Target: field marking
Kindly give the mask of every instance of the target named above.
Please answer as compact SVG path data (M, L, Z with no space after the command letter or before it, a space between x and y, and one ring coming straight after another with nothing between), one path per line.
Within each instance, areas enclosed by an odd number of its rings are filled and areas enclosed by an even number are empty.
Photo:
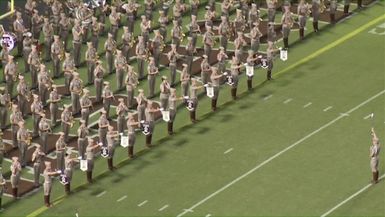
M308 103L307 104L303 106L303 108L307 108L309 106L313 104L310 102Z
M347 116L349 116L349 114L344 113L340 113L340 115Z
M366 120L372 117L373 115L373 113L372 113L368 115L363 118L365 120Z
M324 109L322 110L325 112L333 108L334 107L330 106Z
M339 116L317 129L312 132L299 140L287 147L277 153L248 171L227 184L223 186L223 187L212 193L206 197L189 208L188 210L192 210L201 205L218 194L235 184L248 176L257 170L270 162L281 155L293 148L299 144L305 141L314 135L325 129L346 116L340 114ZM361 103L353 108L346 112L346 114L349 114L355 111L368 103L373 100L385 93L385 89L380 92ZM186 209L181 213L176 217L181 217L187 213Z
M366 190L374 184L371 183L367 185L355 193L353 194L349 197L340 203L338 204L334 207L323 214L322 213L321 217L324 217L328 215L346 203L350 200L357 196L358 195ZM380 180L384 178L385 178L385 174L384 174L378 179Z
M290 98L286 100L282 103L286 104L292 101L294 99Z
M95 196L98 197L99 197L103 196L106 192L107 191L104 191Z
M116 201L119 202L127 198L127 195L125 195L123 196Z
M162 211L169 207L168 203L167 205L165 205L158 210L158 211Z
M147 203L149 201L147 200L144 201L137 205L139 207L140 207Z
M233 148L231 148L227 150L223 153L225 154L227 154L232 151L233 151Z
M211 214L208 214L204 217L211 217Z
M274 74L273 77L276 77L288 71L313 59L327 51L346 41L351 38L365 30L378 22L384 19L385 19L385 14L384 14L369 22L346 35L320 49L306 57L289 66Z
M263 100L267 100L271 98L273 95L271 94L263 98Z

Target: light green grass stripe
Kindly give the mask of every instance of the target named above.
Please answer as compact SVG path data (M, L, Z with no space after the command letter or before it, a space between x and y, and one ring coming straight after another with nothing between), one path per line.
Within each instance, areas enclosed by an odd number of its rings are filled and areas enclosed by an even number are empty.
M28 215L26 216L29 217L34 217L39 215L48 209L49 209L48 207L44 206L43 206L38 209L34 211ZM62 196L58 198L52 203L52 205L56 205L63 201L64 200L64 196Z
M371 21L355 30L341 38L326 46L321 49L318 50L310 55L291 65L276 73L275 73L273 77L277 77L282 74L298 66L311 60L325 52L335 47L353 37L370 27L380 21L384 19L385 19L385 14Z

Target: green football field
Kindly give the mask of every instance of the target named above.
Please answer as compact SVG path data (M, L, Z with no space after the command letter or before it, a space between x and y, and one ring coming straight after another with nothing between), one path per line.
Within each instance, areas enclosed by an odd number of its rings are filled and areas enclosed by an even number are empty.
M118 169L112 172L108 171L104 158L96 161L93 184L87 185L84 172L77 170L72 181L74 192L68 196L64 196L64 187L55 181L52 193L53 207L44 208L42 191L28 196L14 203L6 197L7 206L0 216L93 216L290 216L385 216L384 150L380 157L380 171L381 181L375 185L370 185L371 175L369 164L370 128L374 126L381 141L385 140L385 85L385 2L380 1L333 27L324 26L319 34L309 33L305 41L293 45L289 51L289 59L284 62L277 59L274 64L273 81L265 82L265 70L259 68L254 79L254 89L247 92L246 77L241 77L238 90L239 98L235 101L231 100L230 89L227 85L220 89L219 108L214 114L210 108L211 99L204 97L200 98L197 116L200 121L191 125L187 109L181 108L178 112L174 126L176 133L168 137L166 122L157 123L153 139L155 147L150 149L144 148L144 136L137 136L135 149L140 152L134 160L127 160L127 150L119 147L116 152L115 159ZM298 32L292 32L291 41L298 39ZM374 112L374 118L369 117Z

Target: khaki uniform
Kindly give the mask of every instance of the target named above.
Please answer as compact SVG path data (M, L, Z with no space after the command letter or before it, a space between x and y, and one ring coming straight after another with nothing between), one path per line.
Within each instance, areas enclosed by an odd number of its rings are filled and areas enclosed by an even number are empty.
M320 14L320 0L312 0L312 8L311 12L312 10L313 22L313 26L314 32L318 32L318 22Z
M187 68L184 68L182 71L180 81L181 79L181 84L182 96L184 96L184 97L189 95L190 78L190 74L187 72Z
M19 157L20 161L22 167L25 167L27 162L26 161L26 154L28 146L29 134L27 130L28 129L23 128L19 128L18 133L17 131L18 148L20 153Z
M12 97L13 92L14 82L16 81L17 75L17 67L15 63L15 62L11 61L13 62L8 62L4 69L6 84L6 93L10 94Z
M127 63L127 61L125 57L121 54L119 55L117 55L114 63L116 70L117 88L118 90L122 90L124 86L124 68Z
M47 141L48 135L51 131L50 122L49 124L48 119L44 118L42 118L39 123L39 128L40 144L44 153L48 153L49 149L48 151Z
M98 51L99 42L99 38L101 31L102 27L101 26L102 24L98 22L93 22L91 25L92 35L91 40L92 44L96 51L97 49Z
M120 18L118 14L119 13L113 12L109 15L109 20L111 24L111 27L110 32L113 36L113 38L116 42L117 39L117 36L119 21Z
M18 123L21 121L23 121L22 113L18 110L17 111L13 111L11 115L10 116L10 121L12 128L12 143L14 148L19 146L18 145L17 133L19 129L19 127Z
M10 102L10 98L8 94L0 94L0 129L3 130L6 128L7 121L8 117L8 106Z
M69 131L71 127L71 122L72 124L73 118L72 113L67 109L66 109L62 112L61 117L62 132L64 133L64 141L67 142L69 141L68 138Z
M124 103L125 102L120 102L116 109L116 113L118 117L117 118L117 128L119 133L123 133L125 128L126 119L125 118L125 113L127 113L129 111L127 107Z
M139 94L137 98L137 102L138 106L137 104L138 121L141 122L139 121L144 121L145 119L145 109L147 105L147 99L143 96L145 95Z
M19 185L20 180L21 166L19 162L13 162L11 166L10 165L11 173L11 178L10 176L11 185L14 191L14 197L17 197L17 189Z
M207 59L203 59L203 61L201 63L201 80L203 84L207 84L211 75L211 68L210 64L209 64Z
M76 67L78 67L80 66L81 56L81 45L82 41L81 39L83 32L82 28L79 23L79 25L75 25L72 29L73 39L73 51L74 63Z
M44 181L43 187L44 189L44 196L48 196L49 198L52 188L52 177L48 174L53 171L45 169L43 173Z
M64 43L64 49L67 50L67 46L68 42L69 31L71 27L71 23L70 19L66 16L62 16L59 23L59 29L60 27L59 34L61 39Z
M268 9L268 22L273 22L273 24L275 20L276 6L276 0L266 0L267 5Z
M81 109L80 104L80 95L82 91L83 87L82 80L79 78L75 78L71 81L70 85L71 99L72 109L72 113L75 114L79 113Z
M47 71L40 71L40 73L38 75L38 85L39 95L43 105L44 107L47 103L47 100L49 96L49 88L51 87L52 83L50 76Z
M64 139L64 137L59 137L55 145L56 149L57 167L58 170L64 171L65 167L64 161L66 150L67 145Z
M58 104L60 100L60 97L57 91L55 89L51 91L49 100L50 102L50 112L51 126L56 126L57 122L58 110Z
M96 102L100 102L102 99L102 90L104 71L105 71L102 65L100 63L99 66L98 64L94 70L94 83L96 90Z
M39 54L37 51L33 51L33 49L29 56L28 60L30 68L31 76L31 89L36 89L38 85L37 81L38 73L40 65L40 59Z
M132 108L134 104L134 95L135 89L138 83L137 77L135 72L131 71L131 72L129 71L126 77L126 82L127 98L127 106L128 108Z
M87 138L89 134L89 131L87 125L81 125L78 130L77 132L78 134L78 141L77 139L78 147L78 155L82 158L80 159L85 159L85 155L86 149L88 143Z
M163 15L161 15L158 20L158 21L160 25L159 29L160 33L163 37L163 39L167 40L167 26L169 22L169 20L167 16Z
M28 105L27 101L29 98L30 92L28 89L27 83L23 80L20 80L17 86L17 94L18 92L17 98L18 102L18 106L24 118L25 117L27 116L27 105Z
M50 61L51 59L51 46L53 41L53 37L54 31L52 24L48 23L44 23L42 30L43 32L44 38L45 56L45 61Z
M64 48L62 44L58 41L59 42L53 42L51 46L51 57L53 61L53 77L56 78L60 77L61 75L60 67L60 55L64 55ZM64 56L61 57L62 58L64 58Z
M69 57L65 59L63 63L63 68L65 80L65 86L67 90L67 93L70 93L70 85L73 78L73 72L75 69L75 60L71 57Z
M260 39L263 35L260 31L258 27L259 26L255 26L250 30L251 42L251 51L252 49L254 53L257 53L259 51L260 43Z
M225 51L227 50L228 38L229 33L230 35L230 27L227 21L228 20L222 20L218 28L218 32L220 35L220 43L221 47L223 47Z
M132 37L133 37L131 33L129 31L122 33L122 42L123 46L122 51L123 55L126 59L128 62L130 58L130 49L132 48L133 44L131 44L132 42Z
M170 86L168 82L166 80L166 84L165 82L162 82L160 85L160 108L164 108L162 109L167 110L168 106L168 101L170 93Z
M134 126L135 120L133 119L128 119L127 121L128 139L128 154L130 158L132 158L134 154L133 155L135 142L136 141L135 130Z
M32 104L31 105L31 109L33 121L33 131L32 136L34 137L38 136L39 124L41 118L40 114L44 112L43 107L43 105L41 101L39 100L34 100Z
M92 102L88 95L83 95L80 99L81 115L81 119L85 121L85 125L88 126L89 117L91 108L92 108Z
M93 84L94 82L94 71L96 66L97 52L95 48L95 47L90 48L89 46L85 54L85 58L87 62L87 68L88 80L88 84Z
M156 67L159 67L159 60L162 52L163 38L161 35L156 35L153 39L152 43L153 55Z
M148 76L149 91L149 98L150 98L154 97L155 93L155 90L156 76L158 72L158 68L155 66L155 62L150 62L148 65L148 69L147 67L148 72L147 76Z
M176 50L171 50L167 55L168 58L170 63L169 62L170 76L170 82L171 86L175 86L176 79L177 61L180 55L178 54Z
M17 43L17 47L18 55L22 55L22 51L23 46L22 41L23 43L23 34L25 31L25 26L23 20L24 19L16 19L13 24L13 29L16 34Z
M113 73L114 67L114 54L116 50L116 40L115 42L112 38L108 38L105 43L104 46L105 51L106 51L107 69L108 73L111 74Z
M373 144L370 148L370 164L371 170L372 172L376 172L380 171L378 169L379 160L380 146L379 144L378 144Z
M289 12L285 12L282 17L281 21L282 25L282 30L284 45L285 48L288 48L289 46L288 39L290 32L292 24L293 26L294 20L290 11Z
M23 51L24 67L24 73L25 73L29 72L30 68L29 63L28 65L28 60L29 54L30 54L32 50L31 45L32 45L32 41L31 37L24 37L23 44Z
M42 160L43 162L44 152L43 154L40 150L36 149L33 154L34 158L33 166L34 174L34 184L36 187L40 185L40 180L41 166Z
M102 95L103 99L103 105L104 109L107 113L106 114L107 118L110 118L109 114L110 112L110 107L112 103L114 98L113 93L110 87L108 85L104 87Z
M101 115L99 119L98 125L99 127L98 132L99 140L103 145L104 147L107 146L107 142L106 138L109 122L106 116L107 115Z
M136 53L138 65L138 70L139 80L142 80L144 77L144 59L146 55L146 46L144 42L141 42L139 41L136 47Z
M182 27L178 25L177 25L173 27L171 31L172 43L173 44L175 44L177 48L179 48L182 38L183 40L182 35Z
M204 54L208 57L208 61L210 64L211 57L210 59L211 53L211 51L214 44L214 38L213 38L214 36L213 32L206 31L203 36L204 50Z
M146 20L142 20L141 24L140 22L141 36L142 36L145 43L147 44L149 41L149 37L151 26L150 21Z

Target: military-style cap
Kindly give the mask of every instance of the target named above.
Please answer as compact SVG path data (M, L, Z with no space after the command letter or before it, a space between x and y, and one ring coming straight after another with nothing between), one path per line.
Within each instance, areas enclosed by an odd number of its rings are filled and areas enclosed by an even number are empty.
M18 105L16 104L12 104L12 108L14 109L18 108Z
M104 81L103 84L105 85L109 85L109 82L108 81Z
M18 78L19 80L23 80L24 78L24 76L23 75L19 75Z
M13 60L14 58L14 56L10 55L8 55L8 59Z
M123 30L128 30L128 26L123 26Z
M188 65L185 63L182 64L183 67L187 67Z
M43 112L41 113L40 114L41 117L45 117L47 115Z
M254 54L254 51L252 50L248 50L248 54Z
M164 14L164 11L163 10L159 10L159 14Z
M107 112L104 108L103 110L102 108L101 113L106 114Z
M113 130L115 128L111 125L109 125L108 128L108 130Z
M223 50L224 50L224 47L222 46L218 49Z
M205 54L201 56L204 58L207 59L209 57Z
M159 33L159 31L160 30L156 29L152 31L155 33Z
M238 13L241 13L243 11L240 9L236 9L237 14Z
M80 123L85 123L87 122L83 119L80 119Z
M64 136L64 132L60 132L58 133L60 136Z
M32 94L34 99L38 99L39 97L40 96L36 94Z
M17 161L19 158L17 156L13 156L12 159L12 161Z
M70 54L69 52L65 52L65 56L67 57L71 55Z
M44 163L46 167L50 167L51 166L51 162L49 161L45 161Z
M115 51L119 54L123 53L122 52L122 51L118 49Z
M189 36L187 37L188 41L191 41L193 38Z
M145 19L147 17L145 15L141 15L141 19Z
M70 108L71 106L71 104L66 104L62 106L65 108Z
M161 79L163 80L167 80L167 77L166 76L162 76Z
M84 95L85 94L90 92L88 89L84 88L83 91Z
M91 46L92 44L92 42L87 42L87 46Z
M52 84L52 88L57 88L57 85L56 84Z
M239 35L243 35L243 32L239 31L237 33L238 37Z
M110 33L108 33L108 37L111 38L114 36Z
M120 102L123 102L125 100L122 98L118 98L119 103Z
M24 120L20 121L19 120L18 125L21 126L25 124Z
M139 89L138 91L139 93L143 93L145 91L143 89Z
M90 142L94 142L94 139L89 137L88 136L88 140L89 144Z

